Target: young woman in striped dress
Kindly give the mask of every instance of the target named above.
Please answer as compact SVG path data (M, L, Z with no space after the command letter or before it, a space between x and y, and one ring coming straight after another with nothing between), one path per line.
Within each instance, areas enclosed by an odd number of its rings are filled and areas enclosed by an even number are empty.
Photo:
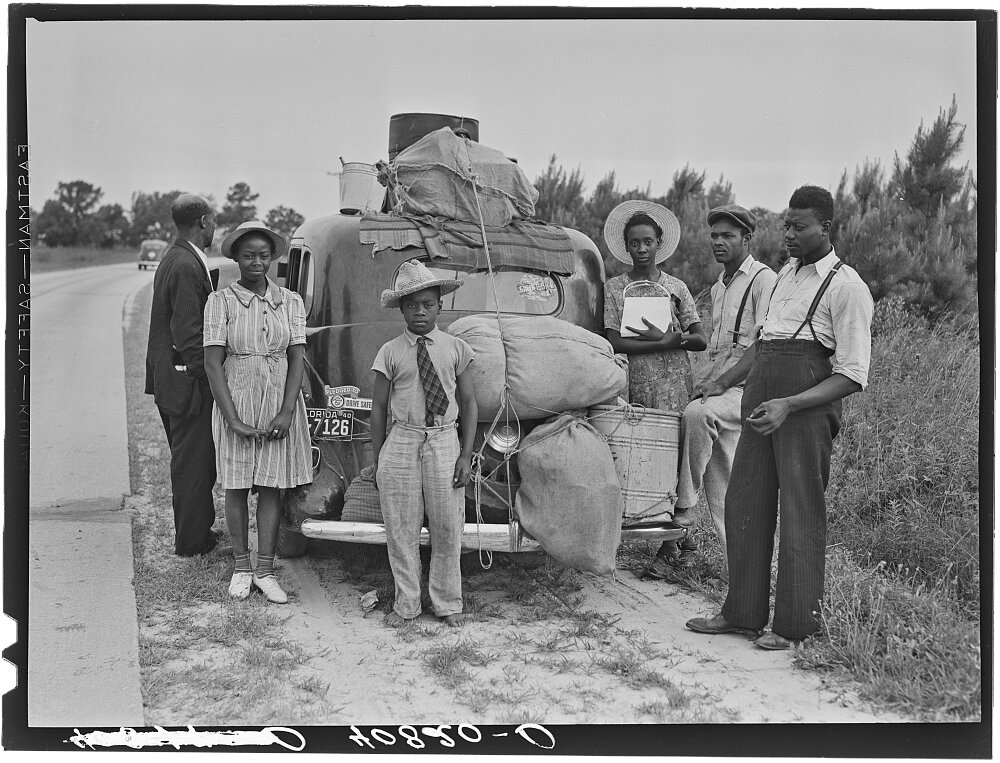
M240 270L240 280L210 295L205 310L205 366L215 400L213 427L219 477L226 491L225 514L236 563L229 590L232 597L245 600L254 585L273 603L286 603L287 597L275 577L273 565L280 520L279 490L312 482L309 431L300 387L304 369L305 313L300 296L267 280L268 266L285 252L285 240L258 221L243 223L225 237L221 248L224 255L236 261ZM258 552L256 570L251 570L248 541L249 527L248 494L252 487L257 491Z

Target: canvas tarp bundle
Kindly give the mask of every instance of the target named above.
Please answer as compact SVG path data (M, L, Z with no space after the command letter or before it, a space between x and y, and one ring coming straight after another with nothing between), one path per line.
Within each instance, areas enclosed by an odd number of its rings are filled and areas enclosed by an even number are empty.
M479 222L481 209L484 224L492 226L503 226L518 218L527 219L534 217L538 193L522 170L501 152L466 138L459 137L448 127L430 133L397 155L389 170L389 182L396 199L393 211L400 214L430 215L455 220Z
M475 361L469 366L480 421L492 421L502 406L501 397L505 383L510 385L510 403L520 419L540 419L563 411L586 408L615 399L627 385L626 372L615 360L612 347L606 339L585 329L551 316L519 316L480 314L460 318L449 325L446 331L468 343L475 353Z
M615 464L606 441L590 424L569 414L562 414L537 427L523 439L518 456L522 481L515 500L515 510L524 531L536 540L549 555L566 566L603 575L612 573L615 569L616 551L620 541L623 505Z
M373 256L386 249L397 250L409 247L424 248L431 259L444 259L478 270L487 270L487 260L480 227L477 223L368 212L360 220L360 243L372 245ZM565 275L573 274L575 267L574 247L567 233L560 227L517 221L503 227L490 226L485 229L493 268L506 266L538 270Z

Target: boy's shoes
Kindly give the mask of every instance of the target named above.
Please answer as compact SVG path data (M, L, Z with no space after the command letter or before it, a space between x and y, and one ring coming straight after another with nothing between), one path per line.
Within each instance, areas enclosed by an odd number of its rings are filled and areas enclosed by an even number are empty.
M251 590L253 576L252 572L234 572L229 587L229 593L232 598L239 599L247 599Z
M257 577L254 573L252 579L253 585L257 587L261 591L269 601L280 604L287 603L288 599L286 594L281 587L273 575L262 578Z

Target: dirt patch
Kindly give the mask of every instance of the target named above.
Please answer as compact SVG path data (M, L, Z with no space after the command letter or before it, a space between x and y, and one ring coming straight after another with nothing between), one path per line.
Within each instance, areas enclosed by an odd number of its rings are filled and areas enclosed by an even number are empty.
M568 571L549 561L528 570L510 557L498 555L491 570L465 575L464 586L472 623L452 630L427 613L398 631L383 626L381 609L365 614L359 599L368 587L352 581L338 554L347 544L324 544L335 548L284 562L281 578L293 600L281 631L307 649L328 649L324 657L311 663L341 707L327 722L365 725L440 722L491 724L802 722L873 722L900 719L872 713L847 692L825 685L818 675L793 669L790 654L762 651L742 636L702 636L683 629L685 619L711 609L711 605L666 583L634 579L630 572L619 571L616 581Z

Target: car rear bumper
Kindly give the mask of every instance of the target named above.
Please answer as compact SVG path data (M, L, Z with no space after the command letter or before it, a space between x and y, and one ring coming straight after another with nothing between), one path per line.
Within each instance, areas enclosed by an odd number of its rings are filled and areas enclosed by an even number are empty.
M465 523L462 540L462 551L473 551L484 550L513 553L537 551L542 549L537 541L525 535L516 521L508 524L487 524ZM334 520L306 519L301 523L300 532L307 537L325 540L381 545L386 543L385 527L382 523L359 522L349 522ZM686 529L668 523L646 527L622 528L622 540L657 542L682 539L686 534ZM430 546L430 538L427 528L421 528L420 545Z

